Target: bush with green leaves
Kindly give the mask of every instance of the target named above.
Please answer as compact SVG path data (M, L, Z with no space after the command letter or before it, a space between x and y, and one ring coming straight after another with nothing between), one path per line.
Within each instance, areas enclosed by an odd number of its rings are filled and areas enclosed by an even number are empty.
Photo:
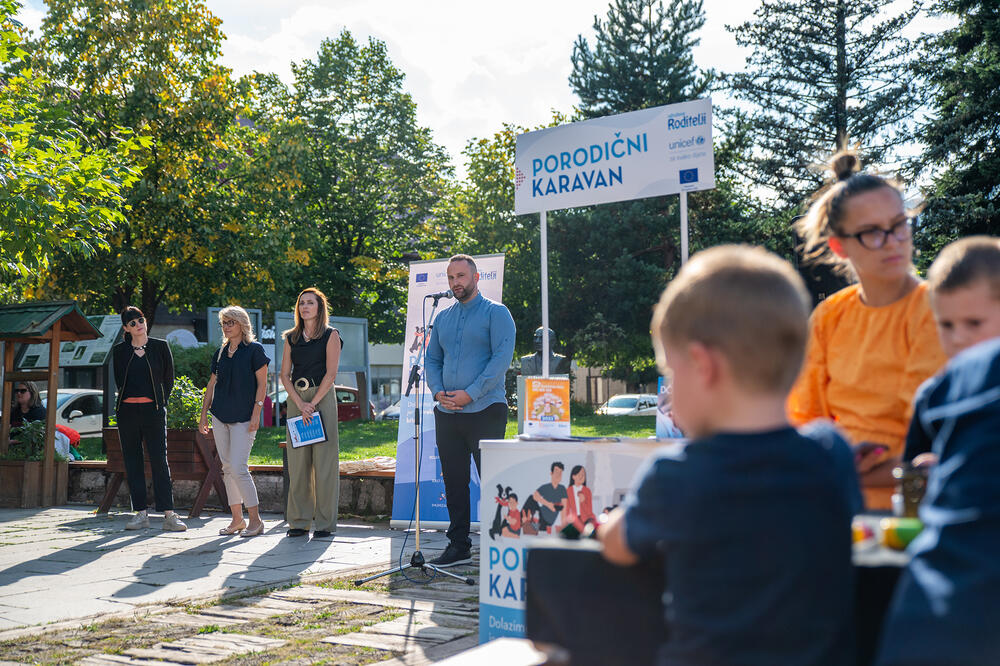
M167 402L167 427L171 429L189 429L198 428L204 391L200 389L186 376L180 375L175 378L173 389Z
M28 421L22 426L11 429L10 436L11 442L7 452L2 459L10 460L43 461L45 440L46 424L44 420ZM65 461L64 457L56 452L54 459L58 461Z
M210 375L212 358L218 349L218 345L204 345L185 348L171 343L170 347L173 358L175 376L187 376L198 388L206 388Z

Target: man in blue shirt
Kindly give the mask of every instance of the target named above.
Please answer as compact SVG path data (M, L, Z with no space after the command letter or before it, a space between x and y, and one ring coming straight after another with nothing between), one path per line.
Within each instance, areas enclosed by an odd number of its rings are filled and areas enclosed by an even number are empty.
M506 307L482 296L478 289L479 274L473 259L467 255L455 255L450 260L447 270L449 285L458 303L441 312L435 320L426 352L426 372L427 384L438 404L435 410L436 436L450 521L447 533L449 544L442 554L430 562L436 566L445 567L471 561L470 516L470 454L480 470L479 441L483 439L503 439L506 430L507 410L504 378L513 356L515 333L514 321Z

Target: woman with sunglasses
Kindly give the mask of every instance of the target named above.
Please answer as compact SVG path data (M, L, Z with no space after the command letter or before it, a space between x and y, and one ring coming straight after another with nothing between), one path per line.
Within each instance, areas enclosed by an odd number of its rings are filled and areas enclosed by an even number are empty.
M916 389L945 363L923 281L916 276L912 262L912 219L907 214L899 185L874 174L859 173L859 160L854 152L842 151L833 157L830 165L836 180L817 193L806 215L796 223L808 260L833 263L857 282L825 299L813 312L807 358L798 381L789 398L790 418L800 424L819 418L834 419L856 445L857 465L869 508L891 509L892 466L901 454L912 411L911 402Z
M214 440L221 460L224 481L231 511L231 523L218 532L223 536L255 537L265 530L259 512L257 491L248 467L249 455L259 427L267 384L268 358L263 346L255 339L249 315L241 306L229 306L219 311L223 343L213 356L210 379L205 391L199 428L202 433L208 435L208 411L211 407ZM243 519L243 504L250 518L249 526Z
M112 349L115 379L117 387L116 413L119 435L133 509L136 513L125 526L126 531L149 527L144 463L143 440L150 458L156 510L164 512L163 531L183 531L187 528L174 511L171 480L166 451L166 405L173 387L174 375L173 361L169 346L165 340L148 337L145 317L139 308L128 306L121 315L125 338Z
M42 405L36 385L32 382L17 382L14 386L11 410L11 427L22 427L26 422L39 421L46 421L46 408Z
M319 414L327 440L304 446L287 448L289 479L286 519L289 526L286 537L306 536L312 526L314 539L330 539L336 531L339 499L339 461L338 408L334 386L343 342L337 330L329 326L328 302L324 294L316 288L306 288L298 296L294 316L295 327L282 333L285 341L280 379L288 394L288 420L300 415L307 424Z

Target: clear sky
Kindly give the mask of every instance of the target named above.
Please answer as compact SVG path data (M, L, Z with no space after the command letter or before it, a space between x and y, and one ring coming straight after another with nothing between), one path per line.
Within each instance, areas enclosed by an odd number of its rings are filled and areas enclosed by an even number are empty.
M505 121L531 127L548 121L552 110L571 111L576 100L568 84L574 40L581 34L593 44L593 16L606 17L609 0L508 0L502 3L470 0L207 0L208 9L221 19L226 38L222 61L239 76L256 70L275 72L291 83L290 62L315 57L321 39L335 36L346 27L360 42L372 36L385 42L392 60L406 75L405 86L417 103L419 123L432 129L436 141L448 150L460 175L464 170L460 154L468 139L492 135ZM760 0L704 0L706 23L694 55L697 66L731 72L742 68L746 55L724 26L750 20ZM45 10L42 0L26 0L21 19L30 27L38 26Z

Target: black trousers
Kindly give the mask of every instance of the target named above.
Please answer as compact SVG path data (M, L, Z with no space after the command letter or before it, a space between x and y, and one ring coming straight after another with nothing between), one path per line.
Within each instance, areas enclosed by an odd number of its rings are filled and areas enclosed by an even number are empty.
M122 402L117 413L119 435L133 510L138 512L147 508L147 500L143 440L149 453L155 499L155 509L160 512L174 509L172 491L172 484L167 460L166 437L166 408L157 409L153 403L128 403Z
M502 403L495 403L482 411L473 413L447 413L435 408L436 439L440 458L450 522L447 535L450 542L460 548L469 549L472 541L469 536L471 511L469 489L471 479L470 466L470 454L475 462L477 472L481 472L481 458L479 442L484 439L501 439L505 436L507 419L507 406Z

